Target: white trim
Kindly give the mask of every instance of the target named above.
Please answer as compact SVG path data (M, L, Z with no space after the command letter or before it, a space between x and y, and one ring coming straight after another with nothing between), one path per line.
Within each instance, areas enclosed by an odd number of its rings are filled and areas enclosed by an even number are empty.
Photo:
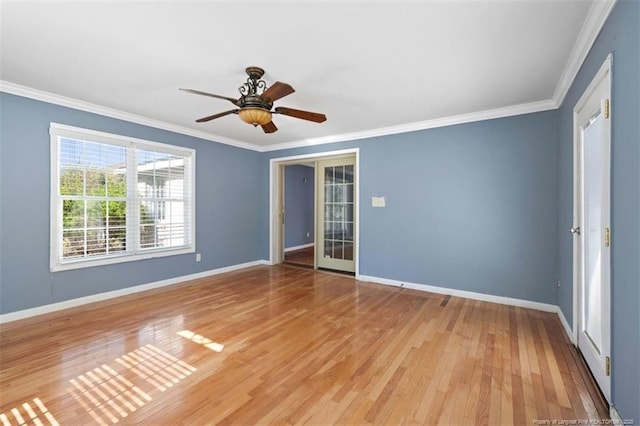
M315 246L315 243L309 243L307 244L299 245L286 248L284 250L285 253L288 252L299 250Z
M598 1L594 1L589 11L570 56L558 82L552 98L553 102L558 106L562 104L580 68L586 59L588 54L617 1L618 0L602 0Z
M572 221L571 225L572 229L578 226L578 212L580 203L579 194L580 166L579 157L577 153L579 149L579 138L576 127L576 113L574 110L572 119L573 123L572 163L573 167L572 202ZM572 277L573 303L572 322L573 326L572 333L572 342L577 346L578 338L578 291L580 271L577 259L578 254L581 247L580 243L576 237L572 234Z
M597 72L592 79L590 83L584 91L574 108L574 112L584 108L585 104L590 100L588 99L596 89L601 80L608 75L609 80L611 80L612 64L613 58L613 54L608 54L603 63Z
M615 406L611 405L610 406L610 419L612 420L612 424L615 425L620 425L633 424L633 423L629 421L625 422L620 415Z
M275 265L278 258L278 244L276 244L275 233L278 226L276 222L278 219L277 211L273 211L278 205L278 199L280 188L277 187L278 179L277 180L278 167L285 163L301 160L317 159L325 157L344 155L355 154L356 158L356 194L359 194L359 148L346 149L307 154L275 158L269 159L269 265ZM356 219L355 240L359 242L359 201L355 210ZM359 271L359 244L356 244L356 277L358 277Z
M80 134L98 142L113 144L126 147L130 144L143 144L150 147L161 149L166 152L179 155L185 155L185 151L191 155L195 155L196 150L192 148L177 145L169 143L159 142L138 138L79 127L53 122L50 123L49 133L57 136L61 136L71 138L78 138Z
M360 201L361 197L360 184L360 164L359 149L357 149L355 156L355 177L354 175L355 183L355 199L354 212L355 218L354 241L356 245L355 258L355 269L354 274L356 279L359 279L360 275L360 248L361 244L360 235Z
M558 313L558 306L549 304L507 297L447 288L390 279L370 276L360 275L357 279L362 281L391 286L447 295L475 300L531 309L547 312Z
M559 105L550 100L536 102L505 107L501 108L470 113L392 126L362 131L336 135L298 141L289 142L261 147L263 152L310 146L357 140L430 129L473 122L482 121L550 110L557 109Z
M200 131L134 114L43 91L0 80L0 91L45 102L135 123L224 144L255 151L262 152L356 140L429 129L525 114L549 110L558 108L559 104L551 100L546 100L494 109L474 112L458 115L357 132L327 136L319 138L293 141L267 146L261 146L206 132Z
M194 253L196 249L196 184L195 179L196 149L152 141L51 122L49 127L51 164L50 165L50 271L59 271L106 265L169 256ZM62 238L62 229L60 225L62 216L62 207L59 194L60 166L59 161L60 139L65 138L80 139L111 145L123 147L128 150L132 148L139 148L150 149L182 157L184 168L185 184L189 182L189 187L184 191L189 194L190 207L190 213L185 213L185 217L189 216L189 233L185 232L185 236L189 235L189 243L178 247L158 248L150 250L138 250L137 232L131 232L134 225L128 225L137 221L130 219L137 216L138 212L127 207L126 247L133 247L119 254L112 254L107 256L63 261L61 244ZM137 170L135 155L127 155L127 170ZM136 190L136 183L135 174L128 173L127 178L127 188ZM131 199L131 194L128 190L126 199Z
M314 153L297 155L282 157L274 158L270 159L270 163L277 162L296 162L299 160L303 160L316 159L320 157L331 156L336 156L354 154L359 151L359 148L350 148L346 149L330 151Z
M58 311L123 296L168 286L181 284L193 280L221 274L255 266L268 264L267 260L258 260L254 261L220 268L202 272L139 285L118 290L83 297L23 310L0 315L0 324Z
M563 312L558 305L557 313L561 323L567 336L571 343L575 345L576 342L573 333L573 329L569 324Z
M81 269L99 266L118 264L128 262L145 260L163 257L174 256L196 253L195 242L193 246L182 248L182 247L171 249L158 249L154 251L136 253L119 255L110 255L103 257L99 257L95 259L84 258L76 260L72 260L62 263L57 259L56 252L50 250L50 262L50 272L59 272L77 269ZM59 241L51 241L50 244L57 244ZM62 232L61 227L57 227L60 233Z
M0 91L57 105L130 122L193 137L251 150L259 151L258 146L230 138L192 129L162 121L87 102L39 90L20 85L6 81L0 80Z
M49 266L51 271L59 263L58 254L60 252L59 243L62 239L62 226L57 225L58 218L63 218L63 212L62 206L58 201L60 179L59 154L59 144L57 141L57 137L52 135L53 127L55 123L51 123L50 128L50 156L49 173L50 177L49 218L49 234L50 238L49 243Z

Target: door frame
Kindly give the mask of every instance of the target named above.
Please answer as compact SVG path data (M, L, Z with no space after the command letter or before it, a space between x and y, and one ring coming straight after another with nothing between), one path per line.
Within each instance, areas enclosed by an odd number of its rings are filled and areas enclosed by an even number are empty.
M611 229L611 172L611 104L612 60L612 54L609 54L602 65L580 97L573 110L573 218L572 227L583 227L584 212L581 211L583 202L581 198L582 186L582 149L581 145L582 131L579 115L599 85L604 79L608 92L608 102L609 116L603 121L604 131L608 137L603 152L603 172L602 176L603 208L602 227ZM582 234L579 238L573 237L573 329L572 342L579 350L580 316L581 279L584 273L581 261L584 242ZM603 351L607 357L611 358L611 332L612 328L611 319L611 247L608 247L603 253L602 263L604 271L603 276L605 281L601 284L606 286L603 303L607 307L606 311L608 326L607 334L608 339L603 342ZM611 401L611 374L610 374L605 389L601 389L609 404Z
M269 168L269 264L274 265L283 262L283 243L283 228L282 224L283 190L284 181L283 176L283 167L301 162L315 161L340 156L351 155L355 155L355 177L356 181L355 188L356 194L360 194L359 186L360 182L359 175L359 148L351 148L342 150L328 151L309 154L297 155L270 159ZM359 211L359 196L356 196L354 209L355 221L354 239L355 249L354 255L355 259L355 278L359 277L360 263L359 226L360 222Z

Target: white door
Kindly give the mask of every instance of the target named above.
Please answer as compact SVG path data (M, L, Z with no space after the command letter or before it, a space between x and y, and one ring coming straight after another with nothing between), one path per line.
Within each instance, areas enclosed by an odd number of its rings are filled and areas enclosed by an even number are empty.
M355 206L356 195L355 174L355 157L342 158L318 161L316 168L317 196L317 204L316 261L317 267L355 273L355 221L356 217Z
M611 240L610 217L610 124L611 120L610 95L611 58L609 57L577 104L574 110L574 159L575 173L574 200L574 224L571 231L574 235L574 274L577 293L577 313L575 317L577 328L577 345L584 357L595 379L606 398L610 403L610 350L611 336L610 313L610 246Z

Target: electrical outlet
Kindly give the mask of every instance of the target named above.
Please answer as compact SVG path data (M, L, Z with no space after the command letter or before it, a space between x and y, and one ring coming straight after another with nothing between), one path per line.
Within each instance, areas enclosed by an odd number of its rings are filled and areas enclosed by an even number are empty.
M310 238L310 234L308 231L306 234L307 239L308 238Z
M557 287L560 288L561 286L561 281L559 280L557 280Z
M201 260L201 255L202 254L198 253L196 255L196 262L200 262Z

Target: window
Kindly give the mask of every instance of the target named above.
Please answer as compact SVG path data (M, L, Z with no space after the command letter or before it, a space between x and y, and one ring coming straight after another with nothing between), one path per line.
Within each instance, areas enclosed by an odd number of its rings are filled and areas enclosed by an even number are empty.
M61 270L191 252L195 252L195 198L194 194L195 150L140 140L52 123L50 130L52 146L51 235L51 270Z

